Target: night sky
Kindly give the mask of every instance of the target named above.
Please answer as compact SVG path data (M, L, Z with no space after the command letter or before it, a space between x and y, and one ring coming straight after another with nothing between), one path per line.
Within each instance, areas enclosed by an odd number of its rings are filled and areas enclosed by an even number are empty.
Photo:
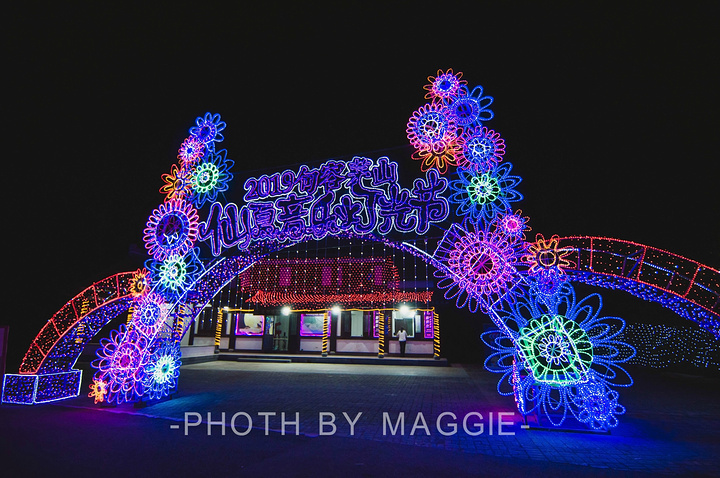
M152 6L137 10L89 4L81 8L62 5L30 11L7 10L4 14L4 125L3 132L6 251L5 322L11 323L9 372L47 319L68 300L94 281L138 266L138 257L128 253L133 245L142 248L142 232L147 217L162 200L160 176L176 161L177 149L197 117L209 111L221 114L227 125L223 144L237 171L328 159L406 145L405 125L412 112L425 103L423 85L439 69L462 71L470 87L480 84L494 100L495 118L486 125L501 133L507 144L505 159L524 180L518 188L526 198L519 205L531 219L533 234L596 235L625 239L665 249L715 267L720 267L720 232L718 187L720 44L713 3L597 2L594 7L558 2L543 6L513 2L511 7L435 1L430 11L419 2L398 3L392 9L369 7L366 1L316 6L242 2L233 8L196 2L192 9ZM420 167L408 157L393 157L403 169Z

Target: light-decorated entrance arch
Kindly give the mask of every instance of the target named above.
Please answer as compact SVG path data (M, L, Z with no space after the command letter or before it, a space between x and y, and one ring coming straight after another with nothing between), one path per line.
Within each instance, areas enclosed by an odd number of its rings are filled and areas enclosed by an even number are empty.
M268 254L297 244L330 236L375 240L418 257L434 267L438 287L460 307L489 315L498 328L482 336L494 353L486 361L503 374L497 387L501 394L514 395L520 413L540 412L559 426L569 414L592 428L612 428L624 411L616 388L633 384L622 364L634 355L634 349L620 339L625 323L618 317L602 317L600 295L577 298L571 280L624 290L644 299L658 302L720 336L720 273L715 269L655 248L616 239L584 237L526 239L529 219L513 205L523 198L516 188L521 181L505 158L505 140L484 124L493 118L492 99L478 86L470 90L460 74L449 70L428 78L426 103L411 115L406 131L423 174L406 187L400 183L398 163L387 156L326 161L317 167L306 166L246 179L242 204L217 202L218 194L228 191L234 163L217 145L226 126L217 113L200 116L179 149L178 162L163 176L165 200L149 217L143 239L151 257L140 271L117 274L95 284L73 298L50 319L32 343L17 374L5 375L3 403L40 403L79 395L81 372L72 368L85 345L108 321L129 309L131 321L101 340L90 396L115 403L162 398L176 386L180 364L180 341L203 307L231 280ZM414 240L432 231L444 231L433 254L414 246ZM207 203L204 221L199 215Z

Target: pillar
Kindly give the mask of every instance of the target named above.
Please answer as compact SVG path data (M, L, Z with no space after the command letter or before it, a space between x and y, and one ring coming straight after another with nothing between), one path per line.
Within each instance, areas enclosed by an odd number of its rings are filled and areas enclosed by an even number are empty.
M330 324L330 315L327 310L324 315L322 343L322 357L327 357L328 355L329 346Z

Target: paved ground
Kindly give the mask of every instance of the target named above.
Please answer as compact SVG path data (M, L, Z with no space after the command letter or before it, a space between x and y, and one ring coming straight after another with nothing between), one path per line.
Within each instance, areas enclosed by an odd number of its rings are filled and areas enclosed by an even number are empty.
M85 397L37 407L0 406L0 455L11 476L38 476L47 474L120 476L156 474L254 476L331 476L341 474L352 476L556 476L568 474L597 476L679 474L717 476L720 465L720 406L714 398L720 379L638 368L632 370L636 385L620 392L628 411L611 434L523 429L511 398L497 395L497 376L476 365L441 367L275 363L239 363L222 361L183 366L179 392L169 400L139 408L129 405L101 408ZM480 432L473 424L483 423L482 434L473 437L462 428L466 416L469 432ZM400 413L404 412L404 435L399 427L392 433ZM330 425L318 426L321 416L329 421L333 413L335 429ZM450 411L456 418L446 414L438 427L437 416ZM352 429L343 413L353 420L361 413ZM225 411L225 427L207 421L221 422ZM452 434L452 423L457 423L457 433ZM502 412L503 427L497 427Z

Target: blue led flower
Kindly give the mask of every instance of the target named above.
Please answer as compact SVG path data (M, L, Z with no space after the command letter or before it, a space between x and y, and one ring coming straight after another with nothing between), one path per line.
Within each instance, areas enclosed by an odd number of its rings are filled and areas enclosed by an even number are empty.
M511 303L506 301L503 308L493 311L494 319L503 326L503 330L487 332L481 338L494 352L485 360L487 370L504 374L498 382L498 390L502 395L516 394L516 402L523 404L525 414L538 410L555 426L561 425L569 413L590 426L613 427L618 422L613 418L624 410L617 403L618 395L607 387L632 386L632 379L620 364L633 357L635 352L632 346L619 339L626 323L620 318L599 316L602 306L601 297L594 293L577 302L574 290L569 283L563 283L556 298L550 302L535 294L523 294Z
M528 272L529 292L537 301L550 305L558 301L564 296L571 294L571 288L569 284L567 275L558 269L543 269L533 273Z
M609 388L608 384L603 381L598 381L593 375L588 382L579 385L571 399L575 407L571 407L578 421L587 424L595 430L614 428L618 423L616 416L625 413L625 408L618 403L619 393Z
M204 159L194 167L191 176L192 200L196 207L199 208L207 201L213 202L217 200L218 193L223 192L229 189L229 183L234 176L229 171L234 164L234 161L226 157L228 151L222 150L216 153L208 153Z
M181 364L180 357L180 348L179 343L168 339L158 339L158 344L153 346L154 351L149 357L145 366L144 373L144 388L147 397L151 399L158 399L169 395L170 391L176 388Z
M154 279L154 291L163 296L164 299L171 302L177 299L185 293L196 280L202 268L202 264L198 258L199 248L194 248L186 254L182 256L178 255L172 255L161 261L155 260L150 260L146 262L146 268L151 271Z
M163 321L162 308L164 301L161 295L154 292L151 292L139 298L136 302L132 316L132 326L146 337L152 338L158 330Z
M512 168L512 163L505 163L486 172L477 172L461 168L457 170L459 179L449 182L452 193L448 199L458 205L457 212L458 216L467 216L474 221L487 225L499 214L511 211L510 203L522 200L523 196L514 189L521 181L521 177L509 175Z
M458 125L462 127L467 127L472 125L479 126L484 122L491 120L494 116L494 112L488 108L493 102L493 97L487 96L483 96L483 88L479 85L475 87L472 91L468 93L467 87L463 85L459 89L458 93L453 101L448 108L448 114L453 117Z
M189 133L197 138L201 143L205 144L209 151L214 151L214 143L223 141L224 137L220 132L225 129L226 123L222 121L219 114L212 114L208 112L202 117L198 117L196 120L196 126L190 128Z

